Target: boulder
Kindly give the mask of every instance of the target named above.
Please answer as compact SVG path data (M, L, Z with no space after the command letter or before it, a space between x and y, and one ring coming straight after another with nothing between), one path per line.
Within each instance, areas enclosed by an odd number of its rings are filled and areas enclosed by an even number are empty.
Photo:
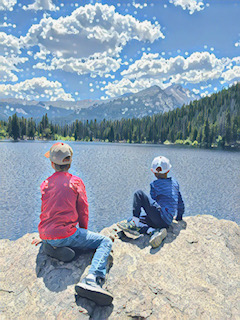
M99 320L110 319L114 320L145 319L153 320L166 319L240 319L240 228L235 222L220 220L208 215L201 216L187 217L182 222L173 222L168 231L167 237L159 248L153 249L149 246L149 236L143 235L136 239L128 238L114 225L101 231L106 235L115 234L116 238L113 245L113 251L109 260L108 273L105 286L114 296L113 305L106 307L101 307L90 301L76 296L74 286L86 272L92 257L92 253L77 252L75 259L71 262L64 263L45 255L39 247L30 244L39 234L27 234L16 241L0 240L0 263L1 267L0 302L0 319L46 319L71 320L90 319Z

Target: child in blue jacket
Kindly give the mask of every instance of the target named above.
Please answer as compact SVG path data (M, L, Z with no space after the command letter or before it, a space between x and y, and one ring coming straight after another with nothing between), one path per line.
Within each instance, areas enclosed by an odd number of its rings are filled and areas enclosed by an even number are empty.
M135 192L133 200L133 218L129 221L123 221L118 223L119 228L132 234L136 235L140 235L140 233L146 233L150 235L150 245L154 248L159 246L167 235L167 229L172 222L175 216L177 221L181 221L184 211L184 205L180 191L178 182L173 178L167 176L172 166L171 165L169 159L163 156L158 156L152 161L151 170L157 179L150 184L150 197L145 194L142 190ZM146 215L142 216L141 213L141 207L145 210Z

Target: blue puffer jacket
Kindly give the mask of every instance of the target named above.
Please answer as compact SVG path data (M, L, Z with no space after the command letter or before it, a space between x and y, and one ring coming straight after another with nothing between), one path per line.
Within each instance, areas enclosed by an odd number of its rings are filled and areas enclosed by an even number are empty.
M150 185L150 194L153 200L154 200L161 206L162 210L161 215L163 220L170 226L175 215L177 220L181 220L184 212L184 203L181 194L179 190L179 185L177 181L172 177L164 179L160 179L153 181Z

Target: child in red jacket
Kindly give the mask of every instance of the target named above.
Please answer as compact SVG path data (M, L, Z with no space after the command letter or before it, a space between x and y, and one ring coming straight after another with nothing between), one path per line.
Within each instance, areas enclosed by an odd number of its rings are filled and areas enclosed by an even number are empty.
M72 260L75 255L73 248L78 248L84 250L97 249L93 257L89 273L85 279L78 285L75 288L79 295L90 299L101 305L106 305L111 304L113 297L109 292L101 288L101 284L105 278L107 261L112 247L112 242L109 238L97 233L91 232L87 230L89 217L88 204L84 183L80 178L69 173L68 171L71 165L73 152L72 148L66 144L60 142L53 145L50 150L44 155L51 160L52 167L56 172L41 184L42 202L40 220L38 228L40 237L43 241L43 251L50 256L66 262Z

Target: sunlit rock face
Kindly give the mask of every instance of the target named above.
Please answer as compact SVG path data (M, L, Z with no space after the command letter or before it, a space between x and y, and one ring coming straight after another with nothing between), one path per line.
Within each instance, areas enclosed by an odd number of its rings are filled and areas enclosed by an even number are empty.
M219 220L211 216L204 215L186 218L181 222L174 222L169 228L167 237L159 248L153 250L149 245L149 239L147 235L134 239L128 238L121 233L115 225L101 231L106 235L112 234L116 236L113 246L113 251L109 260L107 279L105 286L114 296L113 304L108 307L99 307L93 302L75 296L74 285L86 271L91 260L92 254L77 252L76 258L71 263L64 263L48 257L37 247L30 244L37 234L28 234L16 241L1 240L1 269L2 273L0 294L1 300L1 319L92 319L96 320L109 319L115 320L140 319L156 320L161 319L237 319L240 313L239 296L240 262L240 228L236 223L224 220Z

